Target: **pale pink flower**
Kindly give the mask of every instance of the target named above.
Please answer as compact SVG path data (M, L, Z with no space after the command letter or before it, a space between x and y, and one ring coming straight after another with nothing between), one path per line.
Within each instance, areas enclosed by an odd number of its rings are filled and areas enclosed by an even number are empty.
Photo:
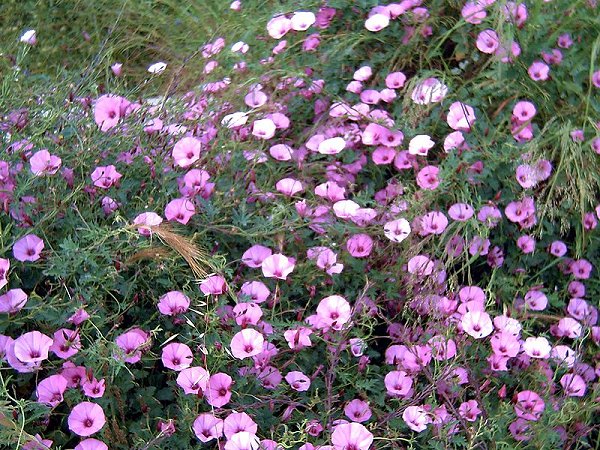
M523 344L523 349L526 354L532 358L541 359L547 359L551 352L551 346L547 339L543 337L528 337Z
M406 219L402 218L395 220L391 221L384 224L384 233L387 238L394 242L399 243L408 237L411 231L410 223Z
M246 250L242 256L242 262L249 267L254 268L261 267L262 263L267 257L272 255L272 250L264 246L256 244Z
M160 312L165 315L174 316L185 313L188 309L190 305L190 299L186 295L179 291L170 291L160 297L159 301L157 306Z
M428 424L432 422L431 418L422 406L409 406L403 411L402 417L408 427L417 432L421 432L426 429Z
M374 14L368 18L365 22L365 27L368 31L375 32L380 31L388 26L390 22L389 16L382 14Z
M435 144L431 137L427 135L417 135L410 140L408 150L410 155L416 155L427 156L428 152Z
M286 257L282 254L272 254L264 259L261 265L263 275L268 278L286 279L289 274L294 270L295 264L295 259Z
M0 296L0 313L4 313L13 314L19 311L24 307L28 300L27 294L21 289L12 289Z
M292 24L291 20L282 15L272 18L267 24L267 29L269 36L275 39L279 39L289 32L292 28Z
M371 417L372 413L368 403L362 400L358 399L354 399L347 404L344 409L344 414L351 420L359 423L368 421Z
M421 105L440 102L446 95L448 91L448 87L435 78L427 78L418 84L414 89L411 95L413 102Z
M195 162L199 160L202 147L202 144L200 140L194 137L184 137L175 144L172 151L172 156L175 162L179 167L186 168L190 166Z
M223 430L226 438L229 439L235 434L243 431L248 432L254 434L258 431L258 426L247 413L242 412L240 413L230 413L224 421Z
M296 31L306 31L309 27L315 23L316 17L314 13L306 11L297 11L292 15L291 22L291 28Z
M109 450L108 446L103 442L93 438L89 438L80 442L73 450Z
M270 294L270 291L267 286L263 283L259 281L250 281L244 283L240 289L238 296L241 299L245 300L244 297L248 297L252 302L257 303L261 303L267 300Z
M487 336L493 332L493 324L491 318L487 313L480 311L468 311L461 317L461 324L464 331L475 339L480 339Z
M580 375L576 374L569 373L562 376L560 380L560 383L563 388L565 395L572 397L584 397L586 390L586 382Z
M192 428L194 433L201 442L205 443L215 439L219 439L223 434L223 427L224 423L222 419L216 418L212 413L201 413L194 421Z
M52 175L57 173L61 166L62 161L58 156L52 155L45 149L38 151L32 155L29 161L31 171L34 175L39 176L45 175L47 174Z
M401 371L392 371L387 374L384 379L384 383L388 394L393 397L409 398L415 392L412 388L413 380L405 371L399 370Z
M531 79L535 81L544 81L548 79L550 70L549 66L543 62L539 61L534 61L527 71Z
M409 260L407 265L407 269L409 273L417 276L422 277L430 275L433 273L434 266L434 262L428 257L424 255L416 255Z
M243 359L257 355L262 353L265 340L262 334L255 330L247 328L247 329L242 330L235 334L231 341L231 351L234 357L239 359Z
M373 240L369 235L365 234L355 234L348 239L346 243L346 247L348 251L352 256L357 258L361 258L369 256L372 250L373 246Z
M393 89L399 89L403 87L406 81L407 77L403 73L398 71L399 72L392 72L387 75L385 79L385 83L388 88Z
M545 404L541 397L535 391L526 390L518 393L516 403L514 407L516 415L520 418L531 421L537 421L541 416L545 408Z
M97 125L100 126L101 131L105 132L117 125L121 117L122 104L124 99L121 97L109 95L103 95L97 99L94 105L94 119Z
M271 138L275 135L276 127L275 123L270 119L261 119L254 121L252 129L252 134L257 137L261 139L265 139L266 140Z
M316 311L319 317L327 327L330 327L336 330L340 330L350 319L351 315L351 309L350 305L344 297L337 295L333 295L324 298L320 301Z
M228 403L231 397L231 388L233 381L231 377L224 373L218 373L210 376L208 386L208 390L205 392L208 404L217 408L223 406Z
M184 225L187 224L192 217L196 212L195 205L189 199L185 198L178 198L171 201L166 205L165 210L165 217L170 221L176 221Z
M366 427L359 423L353 422L336 425L331 436L331 442L333 445L334 450L368 450L373 442L374 436Z
M200 284L200 289L204 295L219 295L225 293L227 290L227 286L226 281L224 277L220 275L213 275L204 280Z
M35 234L29 234L19 239L13 246L13 255L18 261L25 262L34 262L40 259L40 255L44 247L44 241Z
M94 186L104 189L108 189L114 185L118 183L122 176L116 169L114 165L110 165L106 166L99 166L92 172L91 177Z
M476 118L474 111L472 107L461 102L455 102L450 105L448 114L447 115L447 123L454 130L467 132L471 130Z
M318 146L317 151L322 154L332 155L340 153L346 146L346 142L343 138L339 137L333 137L335 138L326 139L321 142Z
M10 268L10 260L8 259L0 258L0 289L1 289L8 284L8 282L7 275Z
M40 381L37 386L36 391L37 400L38 402L47 404L54 408L63 401L63 395L67 388L67 380L61 374L54 374Z
M479 33L476 41L476 45L479 51L488 54L494 54L498 48L500 44L499 38L495 30L490 29L486 29Z
M303 372L297 371L290 371L285 377L285 379L295 391L302 392L307 391L310 387L310 380Z
M259 450L260 445L260 441L258 437L253 433L245 431L241 431L231 436L226 442L224 446L224 450Z
M144 212L135 217L133 221L134 225L138 225L137 229L140 234L144 236L150 236L152 233L152 227L156 227L160 225L163 221L162 217L157 214L153 212Z
M21 35L19 39L22 43L33 46L37 44L36 30L32 29L26 31Z
M122 359L126 362L133 364L141 360L142 350L147 344L149 338L149 334L138 328L137 327L122 334L116 338L115 342L122 352L122 355L116 355L117 358Z
M303 191L304 187L302 183L298 180L291 178L285 178L278 181L275 186L277 191L287 196L293 196L298 193Z
M48 359L49 350L53 343L53 339L49 337L36 330L23 334L14 341L14 348L13 352L17 359L23 363L37 363Z
M197 395L201 392L204 393L207 389L210 375L204 368L195 366L197 367L189 367L182 370L178 374L176 382L183 389L185 394Z
M70 430L77 435L87 437L97 432L105 425L106 421L102 407L94 403L86 402L88 401L77 404L71 411L68 418L68 425Z
M185 344L174 342L166 345L162 350L162 354L161 359L165 367L176 371L180 371L191 366L193 359L193 355L191 349Z
M313 333L311 329L306 327L298 327L300 328L284 331L284 337L288 344L291 349L299 350L305 347L311 347L312 343L309 336Z

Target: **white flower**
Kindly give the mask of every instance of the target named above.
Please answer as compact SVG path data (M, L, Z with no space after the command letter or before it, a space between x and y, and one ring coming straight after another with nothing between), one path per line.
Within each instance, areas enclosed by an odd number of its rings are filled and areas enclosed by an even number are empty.
M167 64L163 62L158 62L153 64L148 67L148 72L154 74L159 74L163 72L166 68Z
M32 29L31 30L27 30L20 38L20 42L30 45L35 45L37 41L36 36L36 31Z

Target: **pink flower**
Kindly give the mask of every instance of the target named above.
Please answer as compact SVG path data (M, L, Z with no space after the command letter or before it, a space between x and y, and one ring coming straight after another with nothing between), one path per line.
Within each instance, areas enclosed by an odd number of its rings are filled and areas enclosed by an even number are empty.
M99 398L103 397L106 388L105 383L105 379L98 380L95 378L91 379L87 379L83 382L82 387L83 392L87 397L94 398Z
M227 439L229 439L235 434L241 432L248 432L254 434L258 431L258 426L247 413L242 412L240 413L233 413L228 415L224 422L223 427L223 431Z
M466 221L470 219L474 214L474 210L470 205L463 203L452 204L448 211L448 215L454 220L459 221Z
M461 14L465 21L472 24L480 24L487 15L485 10L485 6L479 1L473 2L466 2L462 9Z
M438 187L440 183L439 174L439 168L435 166L424 166L417 174L416 181L418 186L422 189L429 190L434 190Z
M551 352L551 346L546 338L542 337L528 337L523 344L524 353L533 358L540 359L547 359Z
M250 281L243 284L240 290L238 297L244 301L244 296L254 303L261 303L267 300L270 294L270 291L265 284L259 281Z
M0 296L0 313L4 313L13 314L19 311L24 307L28 300L28 296L23 290L19 289L12 289Z
M475 400L471 400L462 403L459 407L459 412L460 416L464 418L466 421L473 422L477 420L477 417L483 412L479 408L479 403Z
M230 376L224 373L218 373L209 377L208 390L206 391L206 395L208 404L214 407L221 407L228 403L231 397L231 388L233 381Z
M411 228L409 223L406 219L403 218L391 221L384 224L384 233L387 238L394 242L399 243L406 239L411 232Z
M14 341L14 354L19 361L23 363L37 363L48 359L49 348L52 346L53 340L49 337L36 330L26 333L22 335Z
M99 166L92 172L91 176L94 186L104 189L108 189L112 186L118 183L122 176L116 169L114 165L107 166Z
M352 422L336 425L331 436L331 441L335 450L368 450L373 442L373 435L366 427L359 423Z
M212 413L201 413L194 421L192 428L195 434L200 441L204 443L208 442L214 439L219 439L223 434L223 429L224 423L222 419L216 418Z
M87 437L97 432L105 425L106 421L102 407L94 403L88 402L81 402L74 407L68 417L68 423L69 429L77 435Z
M417 84L411 95L413 102L417 104L423 105L431 103L438 103L444 99L448 91L448 87L435 78L428 78Z
M312 343L309 336L313 333L311 329L306 327L299 327L298 329L288 330L284 331L284 337L288 344L291 349L299 350L305 347L311 347Z
M403 87L406 81L407 77L401 72L391 72L386 76L385 81L386 86L391 89L399 89Z
M290 197L304 190L304 187L300 181L292 178L285 178L278 181L275 186L277 191L281 193Z
M47 404L54 408L63 401L63 395L67 388L67 381L61 374L54 374L40 381L37 386L36 391L37 400L38 402Z
M97 99L94 105L94 119L97 125L100 126L101 131L105 132L116 126L120 119L122 106L124 98L110 95L103 95Z
M517 356L519 352L521 347L516 335L507 331L499 331L492 336L491 340L491 344L493 352L497 355L505 357L513 357Z
M461 317L461 324L464 331L475 339L480 339L487 336L493 332L493 324L491 318L487 313L480 311L468 311Z
M122 352L124 354L115 356L120 359L122 358L125 362L133 364L141 360L142 349L146 346L149 336L146 332L138 328L135 328L122 334L116 338L115 342Z
M171 343L163 347L161 359L165 367L176 371L180 371L191 366L193 355L191 349L186 344L176 343Z
M550 69L548 65L543 62L539 61L535 61L528 69L528 73L531 79L535 81L546 81L549 77L549 73Z
M493 29L487 29L480 32L477 38L476 45L479 51L488 54L494 54L498 48L500 43L499 38L497 34Z
M205 280L200 283L200 289L204 295L217 295L222 294L227 291L227 285L224 277L220 275L214 275L209 277Z
M185 394L191 394L196 395L204 392L207 390L209 379L209 374L203 367L189 367L180 371L176 380L178 385L183 389Z
M152 227L158 226L162 223L163 219L157 214L153 212L146 212L140 214L136 216L133 222L135 225L139 225L137 229L140 234L144 236L150 236L152 233Z
M560 380L560 383L563 388L566 395L572 397L584 397L586 390L586 382L580 375L568 373L562 376Z
M185 198L179 198L175 199L168 203L165 209L165 216L168 220L172 221L176 221L184 225L188 223L191 218L196 212L194 204L189 200Z
M0 258L0 289L1 289L8 284L7 276L10 266L10 260L8 259Z
M257 355L263 352L264 338L262 334L255 330L247 328L235 334L231 341L231 351L234 357L239 359L243 359Z
M186 295L179 291L171 291L160 297L158 305L157 305L160 312L165 315L174 316L185 313L188 309L190 305L190 299Z
M311 384L310 380L303 372L297 371L291 371L285 376L285 380L289 383L292 388L293 389L299 392L303 392L309 389Z
M403 411L402 417L408 427L417 432L421 432L425 430L428 424L432 422L426 411L420 406L409 406Z
M78 330L71 330L63 328L58 330L54 334L54 338L52 346L50 348L60 359L67 359L78 353L81 348L80 336Z
M266 257L263 261L261 265L263 275L268 278L274 278L286 280L288 275L294 270L295 265L295 261L293 258L289 258L281 254L273 254Z
M195 162L199 160L200 156L202 143L199 139L192 137L184 137L175 144L172 152L172 156L176 163L179 167L186 168L190 166Z
M538 394L533 391L527 390L526 391L522 391L517 394L517 400L514 407L517 417L531 421L537 421L543 413L545 407L545 403Z
M368 403L359 399L354 399L347 404L344 409L345 416L351 420L359 423L368 421L371 417L372 413L368 404Z
M351 315L351 309L350 305L344 297L337 295L333 295L324 298L320 301L316 311L318 316L323 322L325 326L330 327L336 330L340 330L350 319Z
M52 155L46 150L44 149L39 151L32 155L29 161L30 163L31 172L35 175L38 176L49 174L49 175L56 174L60 168L62 161L58 156Z
M454 130L467 132L471 130L476 119L474 111L472 107L461 102L455 102L450 105L448 114L447 115L447 123Z
M358 258L361 258L369 256L372 250L373 246L373 240L369 235L365 234L355 234L348 239L346 243L346 247L351 256Z
M433 274L434 262L428 257L424 255L416 255L409 260L407 265L407 269L409 273L414 275L418 277L424 277Z
M241 431L231 436L227 441L224 446L224 450L259 450L260 442L258 437L253 433L245 431Z
M16 241L13 247L13 255L18 261L25 262L25 261L34 262L40 259L40 254L44 248L44 241L34 234L29 234Z
M267 24L267 29L269 36L275 39L279 39L289 32L292 28L292 24L291 20L282 15L272 18Z
M256 244L246 250L242 256L242 262L249 267L256 268L261 267L262 263L267 257L272 255L272 250L264 246Z
M76 446L74 450L109 450L107 445L101 441L91 438L89 438L82 441Z
M412 390L413 380L405 371L391 371L385 376L384 381L385 386L388 394L393 397L397 397L406 398L411 397L414 391Z
M537 112L536 108L534 104L528 101L520 101L515 104L512 113L513 117L517 119L519 122L523 123L533 119Z
M110 66L111 70L116 77L120 77L122 74L122 70L123 64L121 63L115 63Z
M548 301L547 297L539 290L531 289L526 294L524 298L526 304L528 308L535 311L539 311L543 310L547 307Z

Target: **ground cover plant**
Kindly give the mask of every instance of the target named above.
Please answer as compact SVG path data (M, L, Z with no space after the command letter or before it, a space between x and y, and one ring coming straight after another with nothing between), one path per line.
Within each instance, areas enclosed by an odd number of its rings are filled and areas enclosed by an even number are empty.
M2 30L0 201L0 440L7 449L299 449L306 450L599 448L600 327L598 323L600 244L600 43L596 1L471 2L406 0L394 3L342 0L318 1L144 2L144 6L101 0L106 16L62 3L6 2L1 13L15 22Z

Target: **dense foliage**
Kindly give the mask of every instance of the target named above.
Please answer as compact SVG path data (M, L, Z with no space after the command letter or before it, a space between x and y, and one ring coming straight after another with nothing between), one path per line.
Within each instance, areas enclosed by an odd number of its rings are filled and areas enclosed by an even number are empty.
M129 18L126 3L106 13L116 21L109 28L96 24L97 33L61 59L39 50L53 43L48 35L27 29L16 30L2 65L0 194L0 439L12 448L139 449L223 448L229 450L292 448L350 450L428 448L598 448L600 377L598 309L600 249L600 57L596 1L471 2L406 0L381 6L371 0L279 3L246 1L210 7L211 27L224 35L202 33L202 41L186 40L192 51L184 56L169 47L167 36L140 72L141 46L153 47L150 35L136 34L134 25L143 18L166 27L164 17L190 23L202 17L202 7L149 2L149 12Z

